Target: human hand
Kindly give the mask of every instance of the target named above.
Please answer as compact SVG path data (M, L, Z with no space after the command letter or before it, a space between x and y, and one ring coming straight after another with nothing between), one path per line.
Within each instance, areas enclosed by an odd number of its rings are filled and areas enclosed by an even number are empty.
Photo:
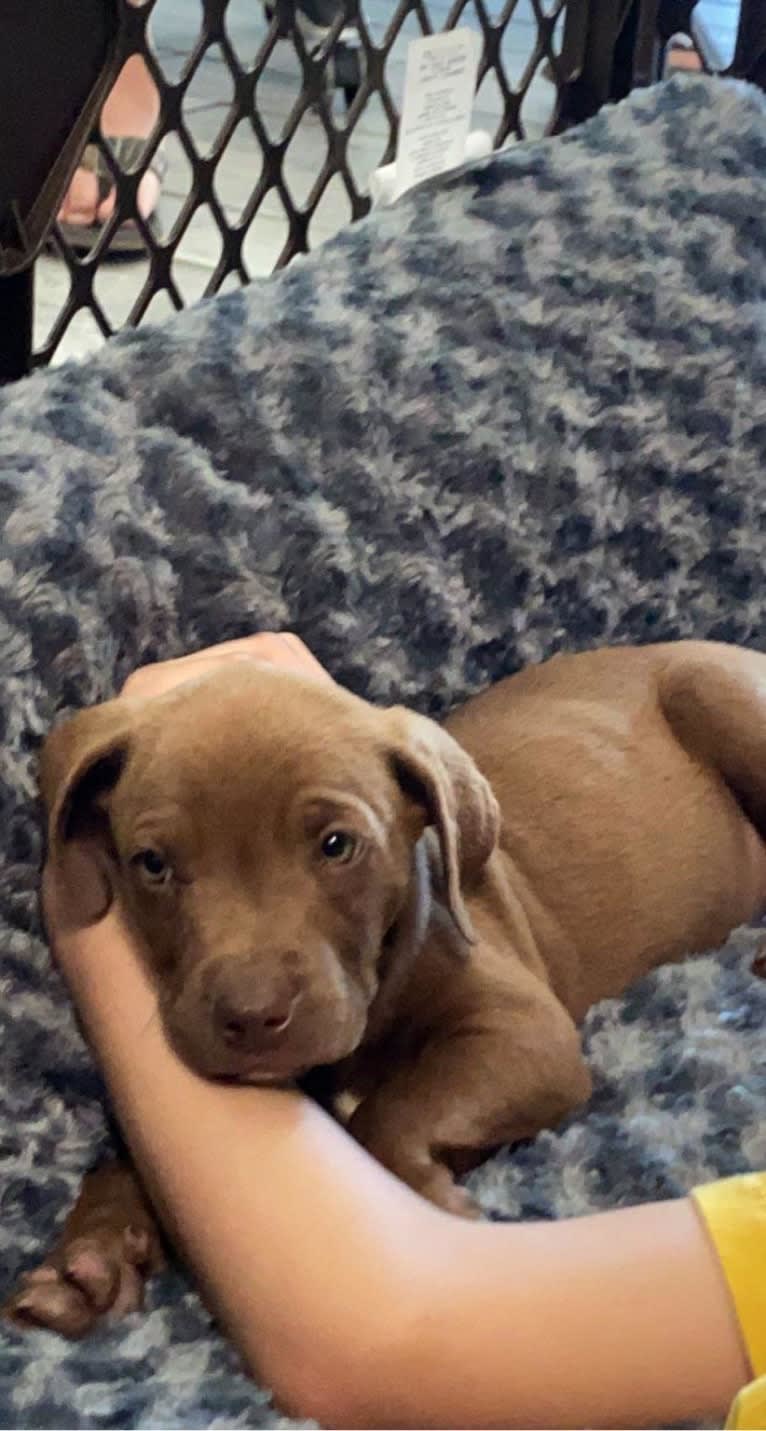
M148 699L165 694L185 682L226 667L232 661L251 660L298 672L327 682L332 679L300 639L291 632L265 632L227 642L181 657L140 667L129 676L123 686L120 695L131 698Z

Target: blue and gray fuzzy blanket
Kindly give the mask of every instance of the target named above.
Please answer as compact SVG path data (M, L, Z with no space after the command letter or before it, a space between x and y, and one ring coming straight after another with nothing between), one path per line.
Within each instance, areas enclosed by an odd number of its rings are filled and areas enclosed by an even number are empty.
M263 627L293 626L341 681L377 701L402 700L437 716L486 683L558 649L698 635L766 646L766 101L752 89L694 78L638 94L562 139L520 146L384 210L274 280L200 306L164 327L123 335L90 362L36 376L0 396L0 1019L1 1291L41 1254L88 1164L109 1141L101 1087L41 938L36 900L42 834L35 796L35 751L55 711L105 698L134 665ZM722 953L664 971L590 1015L585 1033L597 1083L591 1107L564 1129L492 1161L472 1179L489 1214L548 1218L681 1192L700 1179L766 1165L765 985L749 972L759 934L743 932ZM246 1379L180 1270L155 1283L145 1313L75 1346L43 1333L0 1332L0 1426L274 1426L282 1423L267 1394Z

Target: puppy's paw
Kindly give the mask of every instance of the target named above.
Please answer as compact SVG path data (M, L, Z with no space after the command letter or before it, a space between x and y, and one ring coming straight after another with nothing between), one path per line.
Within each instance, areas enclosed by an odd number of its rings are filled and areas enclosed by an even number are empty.
M92 1331L100 1323L114 1320L142 1307L146 1277L157 1266L158 1252L151 1232L128 1225L120 1228L103 1224L62 1242L42 1265L26 1274L17 1290L2 1309L3 1315L18 1326L45 1328L71 1338L79 1338Z
M412 1139L407 1140L392 1132L391 1128L377 1119L371 1101L360 1104L350 1120L349 1131L373 1157L426 1199L448 1212L458 1216L476 1219L481 1218L481 1211L468 1192L455 1182L454 1176L445 1163L434 1158L427 1143L423 1144Z
M419 1180L416 1190L441 1209L454 1215L474 1220L481 1220L482 1214L479 1206L465 1188L456 1183L452 1175L447 1168L439 1164L434 1164L432 1172Z

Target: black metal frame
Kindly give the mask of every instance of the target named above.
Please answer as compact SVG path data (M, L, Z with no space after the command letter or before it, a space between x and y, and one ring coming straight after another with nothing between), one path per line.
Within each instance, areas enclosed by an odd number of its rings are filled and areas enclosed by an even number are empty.
M51 4L49 0L4 0L0 57L0 92L4 96L0 117L0 381L9 381L28 370L31 360L33 284L32 265L75 168L80 153L93 128L116 71L119 50L120 0L69 0L66 6Z
M94 291L94 282L119 225L129 219L138 226L150 261L148 275L126 321L139 324L156 294L165 291L176 308L185 306L171 269L178 246L199 205L207 205L221 234L221 256L205 292L216 292L231 273L244 283L249 277L242 249L250 225L269 192L278 192L290 226L277 268L308 248L310 222L332 177L341 176L354 220L370 208L349 164L349 141L371 95L379 95L388 123L388 142L381 163L393 159L399 117L386 81L386 58L406 17L415 15L424 34L431 30L425 0L396 0L385 40L377 44L368 24L362 0L335 0L335 19L320 43L311 49L296 19L296 0L268 0L269 27L254 63L246 67L229 39L226 0L202 0L204 24L178 79L171 84L156 60L147 28L156 0L66 0L4 0L4 49L0 54L0 80L7 123L0 136L0 383L50 360L74 315L88 309L106 337L113 328ZM719 68L695 19L696 0L531 0L537 27L536 41L524 74L514 86L503 66L502 41L518 2L509 0L493 15L486 0L472 0L483 36L478 83L493 72L503 99L504 112L494 142L525 136L521 107L538 68L546 63L557 92L550 129L556 133L593 115L601 105L659 77L668 40L679 31L693 37L707 70ZM161 115L137 168L127 173L116 164L110 145L95 132L102 102L127 56L142 53L160 94ZM53 219L79 156L91 134L100 147L116 183L117 208L91 253L77 256L68 245ZM136 210L139 183L164 135L176 134L192 169L192 187L168 237L158 240ZM219 46L233 79L233 101L211 153L199 155L184 119L184 97L209 46ZM246 118L262 153L262 169L242 216L233 222L219 202L214 185L215 171L237 126ZM294 45L302 75L302 87L279 137L271 136L258 110L256 87L277 42L288 37ZM48 234L69 274L70 292L44 349L32 356L33 261ZM318 115L327 139L327 157L304 204L295 204L284 179L284 161L289 144L309 107ZM766 2L742 0L735 60L726 72L766 86ZM446 28L459 26L469 0L454 0ZM348 109L340 118L331 95L337 86L344 90ZM344 41L350 28L359 39L352 51ZM560 54L554 41L564 23Z

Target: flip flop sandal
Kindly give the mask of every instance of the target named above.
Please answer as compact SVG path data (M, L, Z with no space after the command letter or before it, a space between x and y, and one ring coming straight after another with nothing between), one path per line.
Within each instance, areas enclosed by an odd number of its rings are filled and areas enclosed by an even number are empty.
M78 167L94 174L97 180L98 204L102 203L115 187L115 179L98 145L91 144L86 147ZM87 225L68 221L58 223L59 232L73 250L80 254L90 252L103 231L106 221L97 221ZM134 221L128 220L119 226L113 235L108 248L109 255L144 253L146 247L142 233ZM128 170L138 165L144 153L147 140L130 137L109 138L109 143L115 159L121 169ZM167 158L160 144L145 171L154 173L161 187L167 171ZM161 239L161 230L156 206L144 221L157 239Z

